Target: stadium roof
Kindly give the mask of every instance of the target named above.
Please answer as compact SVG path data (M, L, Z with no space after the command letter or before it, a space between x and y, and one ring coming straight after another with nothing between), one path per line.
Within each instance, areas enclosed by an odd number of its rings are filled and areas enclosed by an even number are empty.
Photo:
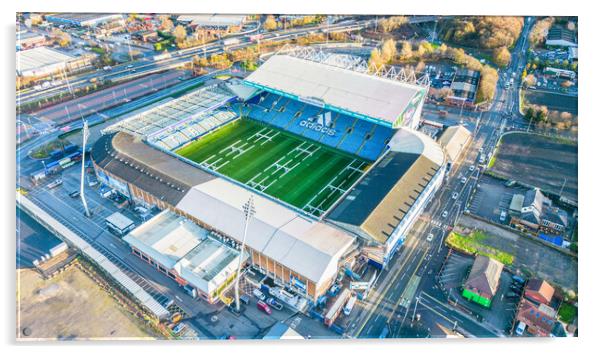
M244 80L247 84L264 89L268 89L297 96L301 99L322 102L329 108L339 109L353 116L360 116L375 119L393 125L408 107L424 96L425 88L412 84L372 75L322 63L286 55L274 55Z
M248 225L247 245L257 251L314 282L318 283L336 273L338 260L352 244L355 239L344 232L323 223L306 219L290 209L224 179L213 179L193 187L177 205L176 207L199 221L240 242L243 238L244 218L242 207L250 197L254 197L256 213Z
M402 127L390 142L391 149L381 160L377 162L361 180L326 217L334 223L358 235L370 238L381 243L385 243L433 177L442 166L444 162L444 157L441 148L431 139L422 133L410 130Z
M17 71L21 73L42 68L46 66L59 64L63 64L75 58L73 56L42 46L31 49L16 52L16 57Z
M439 142L442 147L447 154L451 161L455 162L464 149L467 145L471 138L471 133L466 127L459 125L455 125L447 128L441 136Z
M97 165L114 175L147 191L151 191L159 199L175 206L184 196L187 191L193 186L216 177L177 158L150 146L128 134L123 132L102 135L95 144L92 150L92 158Z

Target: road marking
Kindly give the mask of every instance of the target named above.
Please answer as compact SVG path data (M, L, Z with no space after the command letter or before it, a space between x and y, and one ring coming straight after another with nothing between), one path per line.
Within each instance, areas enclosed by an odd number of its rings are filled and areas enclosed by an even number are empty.
M379 294L377 299L374 303L374 305L369 312L365 320L356 333L356 337L360 334L380 304L385 295L393 284L394 283L390 281L384 290ZM393 275L393 279L397 278L403 269L405 265L410 259L410 257L416 249L415 247L418 242L418 237L414 237L408 242L412 244L410 249L410 244L407 245L410 254L404 259L397 270Z

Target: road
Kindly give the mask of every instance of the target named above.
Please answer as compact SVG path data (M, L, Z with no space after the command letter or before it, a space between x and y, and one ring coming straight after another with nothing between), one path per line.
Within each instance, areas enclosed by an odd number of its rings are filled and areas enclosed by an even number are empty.
M472 167L476 165L480 154L487 156L492 153L499 137L507 124L507 116L516 121L518 112L518 83L506 91L500 83L490 110L478 116L472 142L459 163L450 172L442 188L437 192L420 219L410 232L401 251L390 263L390 269L384 270L369 297L365 308L357 313L354 322L358 324L349 330L348 335L359 338L377 338L385 335L391 337L412 336L413 316L414 307L420 313L425 313L421 320L423 327L432 328L438 323L447 322L450 328L454 327L466 336L487 337L503 336L502 332L479 323L447 303L446 295L438 288L432 279L441 267L447 250L443 241L461 214L466 208L484 166ZM508 71L515 72L519 79L526 62L526 50L528 46L528 34L535 19L528 17L522 32L512 52L512 59ZM460 122L464 117L456 117ZM457 199L452 197L457 192ZM464 184L462 177L467 178ZM447 120L454 119L450 116Z

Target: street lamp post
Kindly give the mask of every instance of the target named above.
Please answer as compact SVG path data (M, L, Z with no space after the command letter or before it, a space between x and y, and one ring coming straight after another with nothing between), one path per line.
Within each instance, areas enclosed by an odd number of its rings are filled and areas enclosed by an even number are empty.
M236 312L240 312L240 301L239 286L242 261L244 254L245 244L247 235L248 227L250 219L255 215L255 209L253 197L252 195L247 202L242 207L244 212L245 220L243 237L239 256L235 286L235 294L236 308Z

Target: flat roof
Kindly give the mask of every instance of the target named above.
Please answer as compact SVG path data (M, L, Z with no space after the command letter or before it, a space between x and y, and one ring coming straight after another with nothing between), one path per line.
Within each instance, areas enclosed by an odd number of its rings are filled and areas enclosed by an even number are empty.
M168 269L172 269L176 263L200 243L203 239L207 237L208 231L200 227L191 221L172 212L164 211L155 216L129 233L123 239L129 244L135 247L149 256Z
M236 26L241 25L244 21L248 15L224 14L191 14L189 15L180 15L177 19L177 21L182 22L189 22L194 25L203 26Z
M240 242L242 241L244 228L244 215L241 207L253 196L256 212L249 224L246 242L249 247L307 278L312 281L318 283L336 273L338 260L353 243L354 238L346 233L326 224L303 217L289 208L254 193L236 184L220 178L217 178L192 187L176 207L203 223Z
M51 65L66 63L74 59L74 57L65 53L49 48L43 46L16 52L16 56L17 72L23 72L38 69Z
M98 13L54 13L56 14L46 15L47 20L59 19L62 20L74 22L80 22L78 23L93 21L100 21L115 18L123 17L123 14Z
M466 127L459 125L447 127L439 139L440 144L451 160L455 162L466 146L469 142L472 134Z
M127 228L134 224L134 222L130 219L121 213L119 212L115 212L106 218L105 221L109 223L122 230Z
M299 97L321 101L328 105L393 124L397 121L398 117L410 106L414 100L420 99L423 95L425 88L407 83L358 72L326 64L287 55L274 55L244 80L253 86L266 87L291 94Z
M328 220L356 234L373 239L381 243L386 242L430 181L442 166L444 161L443 153L440 147L431 139L424 134L405 128L401 128L392 139L390 143L391 150L380 160L375 165L330 213L326 216Z

